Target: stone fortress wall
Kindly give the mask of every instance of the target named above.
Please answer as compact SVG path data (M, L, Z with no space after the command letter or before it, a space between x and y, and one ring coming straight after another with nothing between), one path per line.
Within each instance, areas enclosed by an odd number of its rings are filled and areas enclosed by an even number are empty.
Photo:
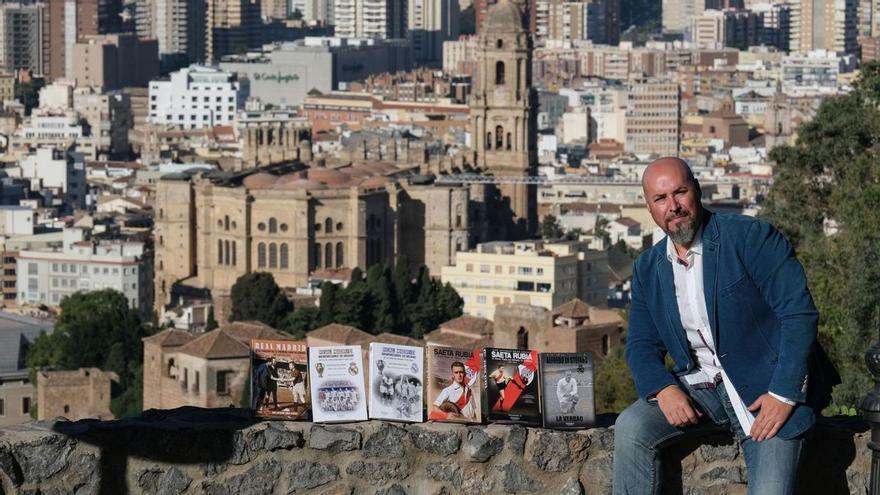
M175 410L149 410L142 417L117 421L41 422L0 429L0 494L254 494L289 494L293 493L394 495L513 494L610 494L613 441L613 429L606 427L570 432L498 424L478 426L442 424L405 424L375 421L337 425L323 425L299 422L253 422L242 409L207 410L189 407ZM870 434L859 418L831 418L818 425L806 450L799 494L865 494L867 485L870 457L867 444ZM700 443L682 444L669 452L666 473L668 493L707 494L745 494L746 475L741 450L724 434ZM611 424L612 418L602 416L602 422Z

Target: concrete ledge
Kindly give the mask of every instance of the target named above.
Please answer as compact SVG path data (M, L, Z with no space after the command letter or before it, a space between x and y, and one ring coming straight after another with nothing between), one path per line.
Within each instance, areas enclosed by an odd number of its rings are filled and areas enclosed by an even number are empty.
M142 417L117 421L42 422L0 429L0 493L153 494L288 494L292 493L418 495L525 493L577 495L610 493L613 429L604 427L574 433L506 425L470 426L439 424L408 425L376 421L338 425L286 422L253 422L245 411L233 409L208 410L189 407L166 411L148 410ZM801 494L865 494L870 466L867 426L857 418L826 418L813 431L801 471ZM665 475L668 493L709 494L745 494L746 473L741 451L728 435L718 435L702 443L680 444L668 450ZM610 425L614 417L601 417L601 424Z

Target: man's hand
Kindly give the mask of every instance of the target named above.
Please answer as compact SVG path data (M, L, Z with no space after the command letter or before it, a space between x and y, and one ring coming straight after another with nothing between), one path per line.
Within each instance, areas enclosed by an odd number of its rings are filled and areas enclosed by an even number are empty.
M684 427L697 424L702 414L692 404L691 400L678 386L670 385L658 392L656 396L659 406L670 425L678 427Z
M750 435L753 440L759 442L773 437L787 420L794 407L777 399L768 393L765 393L757 398L755 402L747 408L753 412L760 410L754 424L751 429Z

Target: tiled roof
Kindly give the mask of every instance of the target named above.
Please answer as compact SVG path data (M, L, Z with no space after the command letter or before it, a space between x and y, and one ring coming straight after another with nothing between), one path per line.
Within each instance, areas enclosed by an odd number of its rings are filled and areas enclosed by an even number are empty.
M314 338L346 345L367 344L375 339L373 335L351 326L333 323L312 331L306 335L310 338Z
M575 298L555 308L552 312L554 315L569 318L590 318L590 306L582 300Z
M474 337L478 337L492 335L494 330L494 326L493 322L487 319L479 317L467 315L463 315L454 319L450 320L439 325L440 329L452 330L473 335Z
M143 342L155 343L162 347L173 347L182 345L196 338L191 334L184 331L173 329L167 329L154 335L142 339Z
M248 357L250 353L249 345L242 342L234 338L224 331L218 329L206 333L182 346L178 351L185 354L206 359L218 359L229 358Z

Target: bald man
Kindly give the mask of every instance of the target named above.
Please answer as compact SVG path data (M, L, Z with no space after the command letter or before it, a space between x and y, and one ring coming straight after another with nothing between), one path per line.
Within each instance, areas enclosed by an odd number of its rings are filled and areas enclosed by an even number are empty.
M811 299L803 270L787 240L768 223L746 216L714 214L702 207L700 185L685 162L669 156L652 162L643 174L644 197L653 220L668 236L639 257L634 265L626 356L640 398L619 416L615 425L614 494L659 494L662 477L661 449L684 437L722 429L731 431L742 445L748 471L748 494L794 494L804 433L814 424L816 414L830 401L830 388L841 380L816 341L818 314ZM669 370L663 362L667 354L675 365Z

